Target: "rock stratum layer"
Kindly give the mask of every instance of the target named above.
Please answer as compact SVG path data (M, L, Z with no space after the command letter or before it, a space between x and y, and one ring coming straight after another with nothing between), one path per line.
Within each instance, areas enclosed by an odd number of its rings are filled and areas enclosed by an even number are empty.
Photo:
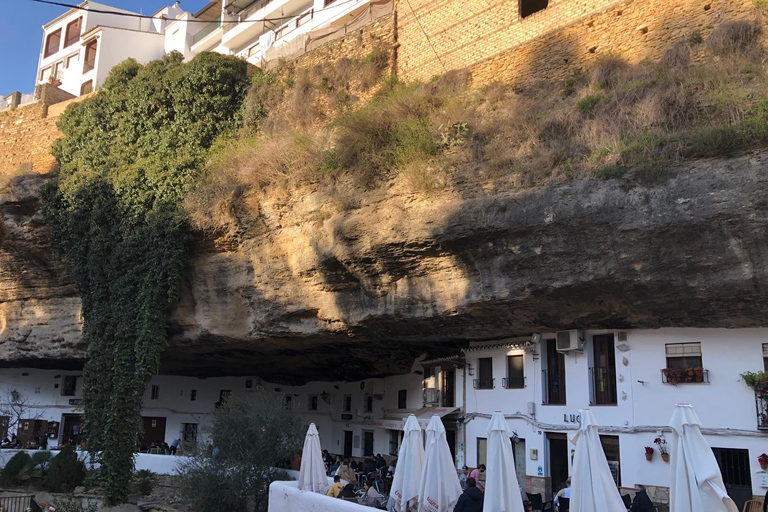
M407 371L414 356L425 351L450 353L466 343L569 328L747 327L764 325L768 310L768 194L768 156L758 153L731 159L691 163L677 169L670 181L652 188L630 187L623 181L578 181L556 186L491 193L448 191L428 196L396 192L397 187L371 194L361 207L345 211L334 210L320 191L293 194L290 199L260 201L258 216L242 222L238 244L225 249L199 242L182 287L181 301L170 323L170 342L164 357L163 372L194 375L257 375L276 383L366 377ZM51 251L38 211L37 189L44 178L30 175L15 183L0 201L4 223L0 256L0 357L6 365L61 366L81 364L84 357L78 297L68 269Z

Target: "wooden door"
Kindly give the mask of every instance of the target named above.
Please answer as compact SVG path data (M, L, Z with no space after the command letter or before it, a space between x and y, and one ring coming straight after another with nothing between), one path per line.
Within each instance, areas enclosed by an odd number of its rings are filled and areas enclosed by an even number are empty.
M159 446L165 441L166 417L142 417L143 422L144 432L141 441L142 446L151 447L153 444Z
M350 458L352 455L353 433L352 431L344 431L343 458Z
M547 355L546 353L547 363L546 377L547 401L544 403L553 404L565 404L566 402L565 360L564 355L556 350L556 339L549 339L547 342Z
M593 350L592 384L594 392L594 403L599 404L617 404L616 372L614 338L613 334L606 334L593 336Z
M455 388L456 370L446 370L442 372L441 385L441 399L443 407L455 407Z

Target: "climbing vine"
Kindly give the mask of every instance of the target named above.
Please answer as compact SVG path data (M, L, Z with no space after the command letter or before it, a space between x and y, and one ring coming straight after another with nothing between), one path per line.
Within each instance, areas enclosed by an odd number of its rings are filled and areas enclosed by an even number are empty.
M43 193L43 214L51 229L53 246L69 259L82 297L83 336L89 350L84 372L83 405L86 437L91 452L98 450L109 504L122 503L128 496L136 446L140 435L142 398L150 377L159 371L160 357L167 338L167 319L176 304L179 281L186 264L190 231L180 202L193 183L215 138L234 131L241 123L240 111L247 83L245 61L216 54L200 54L186 64L178 52L143 66L130 59L114 68L96 96L70 106L58 124L64 136L52 149L60 165L60 174Z

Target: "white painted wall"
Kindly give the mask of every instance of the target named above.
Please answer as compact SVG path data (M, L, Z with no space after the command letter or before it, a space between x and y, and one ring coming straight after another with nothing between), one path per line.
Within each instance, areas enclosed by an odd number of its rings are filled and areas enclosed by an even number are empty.
M143 64L152 60L161 59L164 55L164 38L162 34L104 27L100 32L97 54L94 88L98 88L103 84L111 69L128 58L132 58Z
M298 511L307 512L360 512L371 511L371 508L321 494L298 490L298 482L274 482L269 486L268 512L294 512Z

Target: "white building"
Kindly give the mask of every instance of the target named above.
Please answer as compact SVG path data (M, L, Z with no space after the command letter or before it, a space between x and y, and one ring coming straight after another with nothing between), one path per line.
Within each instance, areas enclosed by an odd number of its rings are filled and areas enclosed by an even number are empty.
M317 29L342 26L353 20L370 4L369 0L213 0L194 14L183 11L177 3L146 16L87 0L43 26L43 39L39 58L36 84L53 83L72 95L86 94L100 87L113 67L130 57L142 63L162 58L167 52L178 51L187 59L205 50L242 57L253 65L265 66L267 61L304 51L305 34Z
M702 428L720 463L727 488L738 503L768 490L768 474L760 470L757 457L768 449L766 402L740 380L739 373L763 370L768 349L768 329L673 329L624 331L596 330L543 333L537 343L531 337L472 344L453 357L418 360L409 374L354 382L313 382L297 387L262 382L257 376L197 379L192 377L156 376L145 395L145 444L183 438L191 440L204 435L216 402L230 394L245 396L260 390L283 397L285 405L299 415L303 424L316 423L324 447L334 454L359 457L369 453L396 454L404 417L415 412L425 426L433 412L442 415L457 466L475 467L485 461L485 442L490 414L499 409L508 419L520 482L530 492L548 495L568 476L574 448L566 440L577 429L579 409L590 407L601 426L604 449L621 487L632 488L637 482L650 486L657 500L662 500L670 479L669 464L663 461L653 439L669 435L667 425L675 403L692 403L702 421ZM0 389L15 389L35 402L20 438L39 432L51 432L51 446L67 438L76 438L81 381L78 372L28 369L0 369ZM646 461L643 449L648 445L656 450L652 461ZM679 367L678 383L671 382Z

